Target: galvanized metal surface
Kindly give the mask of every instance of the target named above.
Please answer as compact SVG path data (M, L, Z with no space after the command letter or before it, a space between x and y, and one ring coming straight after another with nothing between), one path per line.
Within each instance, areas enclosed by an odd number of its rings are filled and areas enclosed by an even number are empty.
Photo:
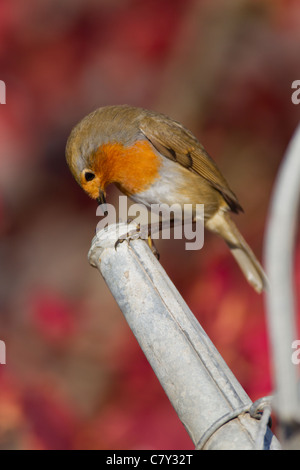
M92 265L98 268L119 305L128 323L166 393L197 449L253 449L259 428L259 421L251 417L248 411L252 403L250 399L230 370L210 340L145 242L139 239L129 242L125 241L115 248L116 241L129 230L128 224L110 225L94 238L89 254L89 259ZM264 448L279 449L280 445L268 427L264 440Z
M296 422L300 423L300 403L298 383L299 370L292 360L292 342L297 339L296 314L296 295L294 279L294 268L296 232L299 225L300 175L300 125L299 125L288 148L279 171L272 198L265 242L265 253L267 274L270 282L270 288L267 294L268 325L273 362L275 397L274 406L280 422L291 423L294 430ZM300 449L300 433L297 443Z

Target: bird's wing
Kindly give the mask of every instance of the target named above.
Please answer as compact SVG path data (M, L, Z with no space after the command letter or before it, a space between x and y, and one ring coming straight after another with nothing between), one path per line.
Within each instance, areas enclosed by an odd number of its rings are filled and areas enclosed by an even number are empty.
M140 130L160 154L176 162L205 179L218 191L221 193L232 211L236 212L243 211L235 195L230 188L227 182L214 162L200 143L193 134L179 123L168 118L162 115L146 115L141 120L139 124Z

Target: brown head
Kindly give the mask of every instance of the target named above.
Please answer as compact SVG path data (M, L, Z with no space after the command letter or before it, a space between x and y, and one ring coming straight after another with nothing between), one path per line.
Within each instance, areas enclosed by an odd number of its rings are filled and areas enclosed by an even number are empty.
M74 178L88 195L102 203L105 198L106 187L111 183L115 183L128 195L141 191L151 184L158 174L159 158L148 141L140 130L139 122L145 111L140 108L134 108L127 106L110 106L108 107L100 108L87 116L74 127L68 139L66 147L66 159Z

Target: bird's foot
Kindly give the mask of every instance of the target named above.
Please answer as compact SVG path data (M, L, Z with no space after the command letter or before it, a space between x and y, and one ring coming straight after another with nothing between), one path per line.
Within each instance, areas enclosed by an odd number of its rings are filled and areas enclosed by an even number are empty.
M159 260L160 255L156 247L152 238L151 237L151 230L150 226L137 224L136 228L133 229L129 231L118 239L115 244L115 249L117 249L118 245L126 241L129 243L134 240L140 239L147 240L148 245L150 248L152 252L156 257Z

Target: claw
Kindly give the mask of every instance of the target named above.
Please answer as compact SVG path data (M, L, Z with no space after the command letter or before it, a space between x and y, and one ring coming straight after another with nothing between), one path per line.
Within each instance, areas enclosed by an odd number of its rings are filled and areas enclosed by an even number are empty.
M125 240L129 243L132 240L140 238L142 238L140 232L140 224L138 224L136 228L133 230L129 232L127 232L127 234L122 236L116 241L115 245L115 249L117 249L117 247L121 242L122 244Z
M115 246L114 244L116 250L118 246L118 245L126 240L129 244L132 240L140 239L147 240L148 245L150 248L152 252L156 257L159 261L160 256L158 251L151 237L150 231L150 227L148 226L143 226L142 228L140 224L138 224L136 228L134 230L127 232L127 234L122 236L116 241Z
M118 239L115 244L114 247L116 251L118 246L118 245L124 241L124 239Z

